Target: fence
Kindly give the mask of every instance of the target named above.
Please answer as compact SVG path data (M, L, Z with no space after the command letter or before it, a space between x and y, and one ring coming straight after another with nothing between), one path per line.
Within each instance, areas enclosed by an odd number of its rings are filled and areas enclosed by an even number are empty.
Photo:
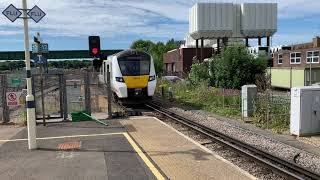
M26 115L26 110L24 104L25 95L22 93L26 86L25 77L25 73L24 73L20 71L12 71L5 74L0 74L0 120L5 123L7 123L10 121L16 123L20 123L25 121ZM7 106L7 100L6 95L11 92L15 92L17 96L15 101L19 104L12 106L14 105Z
M61 70L59 71L52 71L47 74L32 74L32 78L33 82L32 86L35 99L37 122L55 122L63 120L71 120L71 113L75 112L84 111L91 113L103 113L107 115L108 106L107 105L107 90L104 83L99 82L98 72L91 72L87 70ZM21 71L22 72L10 72L6 74L0 74L0 122L25 123L26 117L25 100L25 96L19 98L22 100L17 107L8 107L6 103L6 92L25 92L26 85L25 80L25 72Z
M285 94L281 93L266 92L264 93L258 93L257 97L253 100L254 108L254 120L262 126L268 129L272 129L279 130L279 128L284 129L288 128L290 123L290 102L291 98L289 93Z
M226 89L210 87L206 84L191 85L187 82L171 83L160 80L159 83L161 86L157 87L157 94L166 98L169 98L168 91L170 86L173 92L173 98L177 101L189 105L199 107L202 109L210 111L223 116L239 118L248 122L252 122L264 128L283 131L289 127L290 119L290 95L291 94L277 91L267 91L258 93L257 97L252 100L252 103L254 107L253 112L249 111L255 116L251 118L243 118L242 113L242 107L243 103L241 99L241 91L233 89Z

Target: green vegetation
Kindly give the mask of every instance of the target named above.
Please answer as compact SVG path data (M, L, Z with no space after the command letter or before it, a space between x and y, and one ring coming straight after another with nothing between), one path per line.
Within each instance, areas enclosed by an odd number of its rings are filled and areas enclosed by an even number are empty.
M87 60L79 61L71 60L73 61L64 60L66 61L49 61L48 64L49 68L55 68L72 69L76 69L87 68L91 66L92 65L92 61ZM8 70L12 71L13 70L20 70L26 67L24 61L3 61L5 62L0 62L0 71L4 71ZM31 66L34 66L34 63L31 63Z
M25 65L24 61L3 61L5 62L0 62L0 71L11 70L9 71L22 69L26 66Z
M168 92L168 87L172 87L175 101L179 102L179 103L191 106L207 111L215 113L219 115L228 117L241 118L241 111L240 107L241 102L240 91L236 90L226 90L212 87L208 86L208 82L204 81L200 82L195 85L192 84L187 81L183 81L178 83L172 83L164 81L161 81L158 83L165 87L165 92ZM160 95L161 89L162 88L158 87L157 91Z
M255 58L248 52L245 46L237 44L235 44L228 47L217 57L211 60L211 62L194 63L189 74L189 80L194 84L203 81L209 81L210 85L213 86L222 88L239 89L244 85L249 84L254 84L256 80L256 75L264 74L267 66L267 58L262 56Z
M48 67L51 68L55 68L72 69L76 69L87 68L91 66L92 66L92 61L88 60L76 61L75 60L71 61L66 60L64 61L49 61L48 63Z
M159 84L165 87L167 93L168 87L172 87L175 101L223 116L239 119L241 118L241 91L239 90L243 85L252 84L259 80L259 88L262 90L269 88L267 78L265 72L267 65L267 61L266 57L254 57L250 54L243 45L235 44L225 49L219 56L212 58L211 62L206 62L198 63L196 60L193 64L188 76L187 80L177 83L173 83L160 81ZM288 129L290 104L288 99L280 102L281 97L271 98L269 97L267 92L262 92L263 96L259 96L255 101L255 109L253 123L262 128L270 129L276 132L282 132ZM159 88L159 87L157 92L161 92Z
M131 47L129 48L134 49L141 50L148 53L153 57L155 65L156 73L160 75L162 74L163 70L163 54L167 52L168 51L175 49L179 47L179 43L171 39L164 44L165 43L160 42L155 43L149 40L138 40L132 43Z
M254 103L254 117L252 118L254 123L259 127L267 129L271 129L273 131L277 133L280 133L288 130L289 129L290 119L290 97L286 96L287 95L278 96L270 95L267 91L266 93L260 94L256 99Z

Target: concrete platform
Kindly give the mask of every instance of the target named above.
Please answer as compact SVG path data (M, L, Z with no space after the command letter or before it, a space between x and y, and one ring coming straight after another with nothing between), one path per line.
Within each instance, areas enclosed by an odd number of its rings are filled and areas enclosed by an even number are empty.
M5 142L0 148L0 180L52 180L85 180L90 179L99 180L112 179L116 180L137 179L135 180L148 179L157 179L148 165L149 162L142 159L139 153L141 151L131 138L124 130L124 128L117 121L112 121L110 126L106 127L92 122L50 124L46 127L40 126L37 127L37 134L38 150L29 151L26 139L26 128L9 140L0 140L1 142Z
M125 127L128 132L144 151L148 156L167 178L172 179L190 180L199 179L228 179L233 180L238 179L256 179L256 178L207 149L174 129L166 124L155 118L151 117L135 117L128 120L121 120L121 122Z
M94 122L62 123L48 124L48 127L37 126L37 135L38 149L31 151L27 149L27 131L24 129L10 139L6 139L0 138L0 144L3 143L0 147L0 180L29 180L33 179L50 180L87 180L92 179L96 180L105 179L112 180L131 179L135 180L154 179L180 179L184 180L191 179L256 179L254 177L180 133L174 129L155 118L143 116L144 117L132 117L128 119L112 120L106 121L111 125L107 127Z

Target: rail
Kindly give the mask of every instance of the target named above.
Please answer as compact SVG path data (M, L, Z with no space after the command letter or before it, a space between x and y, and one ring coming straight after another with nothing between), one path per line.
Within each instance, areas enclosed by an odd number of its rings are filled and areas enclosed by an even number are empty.
M284 177L291 179L320 179L320 175L290 161L280 158L262 150L258 149L255 147L243 142L228 136L222 133L202 125L191 120L176 114L168 110L157 104L153 103L147 103L146 106L170 118L171 119L176 121L188 127L193 130L206 136L244 155L252 159L257 162L266 166L271 169L275 172Z

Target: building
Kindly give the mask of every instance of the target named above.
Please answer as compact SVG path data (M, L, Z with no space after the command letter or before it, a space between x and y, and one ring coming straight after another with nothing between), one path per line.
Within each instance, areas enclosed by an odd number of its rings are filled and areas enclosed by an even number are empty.
M180 47L182 48L172 50L168 52L163 55L163 59L165 71L165 75L175 75L181 77L183 77L186 73L190 71L193 60L193 59L196 55L196 48L188 48ZM207 47L203 48L203 56L202 54L203 59L212 57L214 50L212 47ZM200 56L200 49L198 49L198 56Z
M273 87L286 88L301 86L305 86L316 83L320 82L320 65L319 61L320 43L320 37L314 37L312 42L301 44L292 45L291 48L282 49L278 51L273 53L273 66L271 70L271 83Z

